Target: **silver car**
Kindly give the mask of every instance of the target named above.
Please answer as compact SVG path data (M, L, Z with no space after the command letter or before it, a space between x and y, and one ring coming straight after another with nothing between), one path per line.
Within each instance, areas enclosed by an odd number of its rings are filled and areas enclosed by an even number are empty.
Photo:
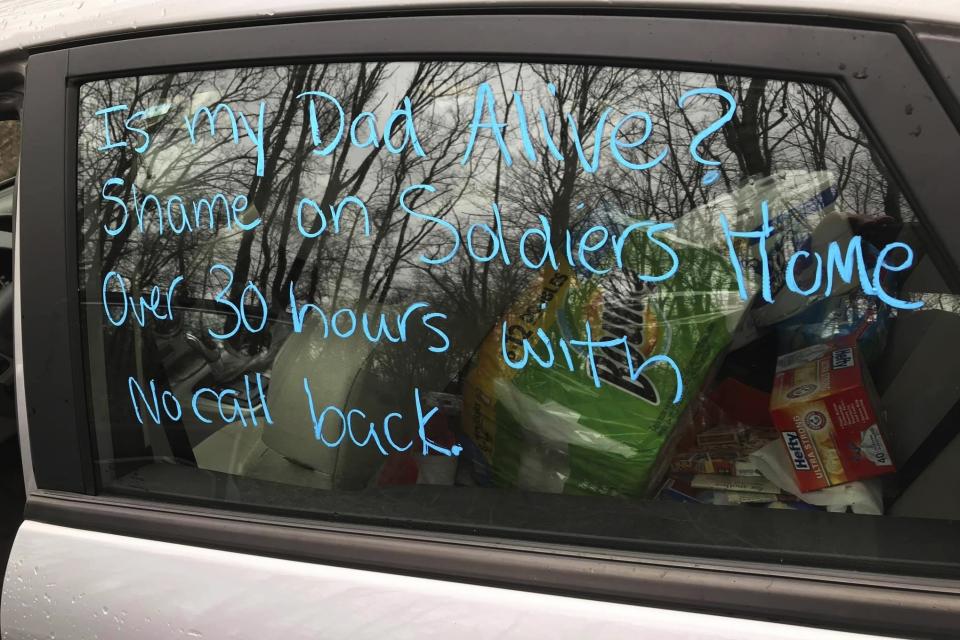
M5 562L0 625L3 639L208 638L630 638L735 640L960 637L960 225L960 6L946 0L747 0L568 2L84 2L0 4L0 376L0 544Z

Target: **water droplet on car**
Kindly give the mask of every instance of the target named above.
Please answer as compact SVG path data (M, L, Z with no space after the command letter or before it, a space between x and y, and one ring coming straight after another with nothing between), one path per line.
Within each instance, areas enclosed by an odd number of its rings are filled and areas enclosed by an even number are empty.
M865 67L853 73L853 77L857 79L864 79L868 78L868 73Z
M905 105L905 109L904 110L906 115L912 115L914 109L913 105L908 103L909 104Z

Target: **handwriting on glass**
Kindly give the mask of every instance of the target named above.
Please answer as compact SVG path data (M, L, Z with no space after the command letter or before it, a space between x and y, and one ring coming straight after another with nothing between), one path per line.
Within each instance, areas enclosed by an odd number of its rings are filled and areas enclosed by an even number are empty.
M670 241L674 223L643 220L615 229L599 224L579 231L552 228L550 219L542 214L510 244L504 237L503 216L510 215L509 206L490 201L487 222L473 222L465 231L417 205L418 197L437 194L437 187L424 182L407 186L398 193L399 207L408 218L428 224L428 233L435 235L432 251L415 257L428 267L444 265L459 257L480 265L494 261L539 272L549 268L557 279L567 270L601 276L624 267L624 251L631 237L640 236L662 254L669 266L635 275L643 283L663 283L685 268ZM541 162L532 140L535 131L552 160L577 163L585 173L595 173L604 161L631 171L649 171L669 158L672 148L645 149L656 124L647 112L636 110L613 120L611 106L601 112L592 130L593 144L585 145L574 114L566 113L562 123L577 156L565 158L543 106L524 105L524 95L514 90L510 115L500 121L495 90L486 81L477 86L459 164L470 163L479 140L494 144L505 166L522 172L524 165ZM177 236L206 229L254 233L263 220L245 195L215 191L192 199L173 193L148 193L122 177L110 177L100 185L100 198L117 213L102 229L110 237L147 232ZM552 338L540 328L517 335L505 321L500 328L502 362L510 369L563 367L575 371L571 350L585 357L587 374L598 389L603 383L602 371L613 357L634 382L650 367L668 367L676 378L675 404L683 398L683 375L669 355L641 356L631 349L628 335L597 334L587 321L579 338ZM824 255L798 249L784 266L785 288L800 296L830 295L840 281L849 284L856 278L863 292L895 308L914 309L923 303L901 300L883 288L884 273L903 271L913 265L912 247L897 241L882 247L868 269L860 236L842 245L833 240ZM294 99L303 105L313 155L328 156L343 144L362 149L376 146L394 155L406 151L425 158L410 97L405 96L383 122L367 110L349 118L339 99L321 90L300 92ZM410 325L430 331L429 353L443 354L452 346L445 315L419 300L392 314L345 307L332 310L296 300L292 281L288 284L288 308L294 333L302 333L308 316L320 324L322 339L361 337L371 343L406 343ZM242 376L247 393L203 387L193 392L189 408L151 379L144 384L132 375L127 381L137 421L179 420L187 410L203 423L258 423L250 402L252 388L259 391L264 423L273 424L260 373ZM183 114L180 122L192 145L231 144L256 150L256 176L264 176L270 131L264 129L265 102L250 111L222 102ZM316 440L335 448L347 438L357 446L374 446L382 455L409 450L415 442L397 443L390 424L405 417L392 411L377 425L359 408L317 407L308 378L302 388ZM140 293L129 291L128 278L115 270L102 277L102 307L111 326L172 321L176 312L172 302L184 275ZM255 316L228 294L234 289L234 268L215 261L206 274L222 286L212 299L227 320L221 330L208 329L210 338L227 342L242 333L257 334L267 327L268 299L251 280L242 289L240 300L250 300ZM330 203L305 195L294 204L296 232L310 239L359 227L364 237L372 234L368 204L355 194ZM146 121L176 108L168 103L132 112L127 104L115 104L95 112L102 125L100 152L130 146L136 154L146 154L155 142ZM751 229L732 229L726 215L719 213L719 223L742 300L751 296L735 240L755 245L759 261L759 294L767 303L774 300L766 241L778 231L771 223L767 201L760 201L761 226ZM702 169L702 184L709 185L719 180L718 161L702 157L701 146L735 116L737 104L732 94L715 86L687 90L676 100L679 110L709 100L719 101L722 113L701 129L683 151ZM426 426L438 408L425 408L419 388L412 389L420 451L458 456L461 446L442 447L429 439ZM800 284L795 272L813 260L816 266L812 283ZM216 415L206 415L198 403L205 397L217 406ZM321 108L335 126L321 126ZM119 124L125 134L120 140L112 133ZM547 83L546 90L555 97L557 88Z

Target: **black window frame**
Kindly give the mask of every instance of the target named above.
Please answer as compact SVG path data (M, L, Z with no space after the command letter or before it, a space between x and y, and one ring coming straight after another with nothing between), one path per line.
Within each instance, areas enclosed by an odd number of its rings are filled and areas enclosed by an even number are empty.
M498 585L854 629L947 636L960 612L958 581L941 577L909 578L844 570L785 568L775 562L703 561L689 556L596 550L370 526L351 526L96 494L91 431L86 405L79 304L75 193L78 85L87 80L171 70L288 63L303 60L424 59L529 60L640 65L806 79L831 83L844 97L930 232L930 254L957 291L960 225L950 205L960 201L960 182L951 174L960 159L960 133L895 27L814 24L692 16L534 14L518 13L337 18L325 21L224 28L132 38L36 53L28 61L20 184L20 312L26 411L36 489L28 498L27 517L70 526L261 554Z

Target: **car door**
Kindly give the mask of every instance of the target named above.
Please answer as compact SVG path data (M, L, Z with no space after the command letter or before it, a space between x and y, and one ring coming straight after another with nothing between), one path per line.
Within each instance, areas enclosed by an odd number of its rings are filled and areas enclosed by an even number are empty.
M960 142L950 94L906 26L633 14L517 12L343 18L147 35L34 52L28 61L17 237L20 415L29 491L27 511L3 581L3 633L9 637L376 637L386 634L473 637L843 637L843 633L950 638L957 618L957 496L943 490L956 475L957 236L953 213L960 186L951 176Z

